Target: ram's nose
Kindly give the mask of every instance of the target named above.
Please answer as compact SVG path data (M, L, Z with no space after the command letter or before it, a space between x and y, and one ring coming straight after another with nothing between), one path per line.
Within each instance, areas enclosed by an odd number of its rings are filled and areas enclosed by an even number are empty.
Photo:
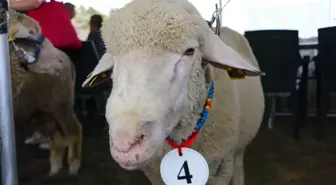
M128 152L135 146L138 145L140 145L144 137L144 135L142 134L137 135L126 131L119 131L111 137L110 140L112 148L113 149L119 152L127 153Z

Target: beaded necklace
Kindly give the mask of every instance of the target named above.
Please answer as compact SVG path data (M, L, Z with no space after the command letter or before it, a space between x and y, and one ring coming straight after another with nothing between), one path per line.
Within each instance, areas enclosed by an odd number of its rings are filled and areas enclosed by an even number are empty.
M211 107L212 100L214 92L214 85L213 81L212 81L209 88L208 95L202 114L202 116L199 120L191 134L187 139L182 139L182 143L179 145L175 142L172 136L168 135L166 138L166 140L171 147L179 149L178 150L178 152L181 157L182 155L182 148L185 147L190 147L195 140L199 133L199 131L203 126L208 116L209 111Z

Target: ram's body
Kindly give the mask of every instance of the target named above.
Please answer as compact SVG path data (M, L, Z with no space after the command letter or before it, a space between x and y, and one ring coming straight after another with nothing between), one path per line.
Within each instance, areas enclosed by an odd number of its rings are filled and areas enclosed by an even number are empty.
M69 153L68 160L70 167L70 173L76 174L80 165L82 140L81 125L77 119L73 111L74 97L74 86L76 73L73 65L69 57L61 51L53 47L49 40L46 39L42 45L39 59L34 64L28 65L28 72L21 66L16 52L11 43L10 52L10 61L14 110L16 127L19 128L25 127L32 115L37 111L43 111L48 113L56 119L64 133L65 136L56 135L52 137L52 143L50 160L51 166L50 174L53 175L62 167L62 163L65 147L69 146ZM23 36L26 32L30 34L29 39L37 40L41 33L38 23L32 19L11 9L9 11L11 29L18 29L18 35ZM33 51L37 48L28 45L23 41L18 40L15 44L26 51ZM50 74L48 70L53 70L55 65L58 66L59 71L54 71Z
M207 82L214 80L215 88L215 92L212 107L209 116L196 141L191 148L201 152L209 164L210 174L209 185L214 185L219 183L228 184L233 177L234 185L244 185L243 157L245 148L255 136L261 123L264 110L264 98L260 80L260 77L248 77L244 80L231 80L226 72L209 66L209 70L207 70L205 76ZM221 29L221 39L230 46L242 55L253 64L257 64L255 57L246 41L246 38L230 28L225 27ZM166 143L163 154L144 171L146 175L151 181L153 185L162 184L160 173L160 162L164 155L172 148ZM193 127L188 126L173 130L175 138L185 137ZM192 123L195 124L195 120L187 120ZM196 117L200 115L198 111L194 116ZM198 86L195 84L189 84L192 86ZM196 96L190 99L198 99ZM205 95L203 98L205 103ZM194 87L189 89L195 89Z

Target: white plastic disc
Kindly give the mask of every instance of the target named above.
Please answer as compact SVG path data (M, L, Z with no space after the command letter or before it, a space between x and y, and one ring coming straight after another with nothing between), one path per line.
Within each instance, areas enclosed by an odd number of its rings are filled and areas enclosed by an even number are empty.
M204 185L207 183L209 176L209 168L207 162L203 156L198 152L192 149L188 148L182 148L182 156L179 156L177 149L172 150L165 155L161 162L160 170L161 176L163 180L166 185Z

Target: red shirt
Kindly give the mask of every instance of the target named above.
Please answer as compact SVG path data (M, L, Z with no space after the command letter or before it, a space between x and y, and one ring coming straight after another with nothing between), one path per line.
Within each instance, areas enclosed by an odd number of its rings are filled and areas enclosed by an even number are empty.
M49 1L51 2L44 2L36 9L27 12L27 15L31 17L36 20L39 24L43 35L50 40L53 45L58 48L71 49L77 50L81 48L82 46L81 40L78 37L74 27L72 24L70 16L66 9L65 5L61 2L58 2L54 0Z

